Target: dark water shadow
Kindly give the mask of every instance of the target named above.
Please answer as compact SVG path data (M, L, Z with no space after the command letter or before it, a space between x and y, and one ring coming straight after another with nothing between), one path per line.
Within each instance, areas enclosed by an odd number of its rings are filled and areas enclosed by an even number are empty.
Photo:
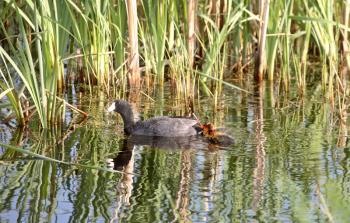
M133 152L133 148L136 146L144 146L148 147L152 149L173 150L187 150L191 149L196 150L206 150L210 151L223 150L230 149L234 142L232 138L228 136L224 136L225 143L214 143L210 140L202 136L198 135L199 136L179 137L172 137L150 136L131 136L127 138L122 140L120 146L121 150L116 157L112 158L113 169L121 171L129 162L132 156Z
M199 150L208 148L209 144L205 138L200 136L177 137L172 137L150 136L130 136L127 140L127 145L129 148L133 148L135 146L148 146L152 148L163 149L175 150L190 149L194 149Z

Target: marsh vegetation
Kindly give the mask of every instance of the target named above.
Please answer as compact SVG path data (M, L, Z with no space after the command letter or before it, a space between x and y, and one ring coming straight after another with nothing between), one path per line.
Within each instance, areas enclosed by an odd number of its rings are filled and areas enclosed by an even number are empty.
M229 221L233 219L271 221L317 221L338 222L349 218L349 175L348 124L349 92L348 85L350 69L349 30L350 2L325 0L244 0L240 1L218 0L108 0L104 1L72 0L1 0L0 5L0 130L1 146L0 207L0 219L38 222L44 215L50 221L103 221L115 219L133 221L144 219L151 221ZM216 126L226 126L237 141L231 148L159 148L161 144L148 145L144 148L127 143L119 121L104 113L106 105L116 98L123 98L135 103L145 118L161 115L183 116L193 111L203 122L208 120ZM107 160L112 158L115 169L108 169ZM68 207L73 207L73 212L66 213Z

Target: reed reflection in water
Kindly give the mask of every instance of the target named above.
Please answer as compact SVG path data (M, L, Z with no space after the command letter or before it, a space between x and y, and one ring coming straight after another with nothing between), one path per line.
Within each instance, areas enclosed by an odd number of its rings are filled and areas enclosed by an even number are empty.
M275 220L284 221L327 221L332 218L336 223L348 218L350 182L348 172L350 168L348 142L344 138L347 131L346 124L338 127L326 104L298 102L286 104L284 100L268 99L272 94L266 92L257 96L245 95L235 96L235 100L227 98L225 104L226 108L218 111L206 106L205 110L221 118L215 121L217 126L225 126L235 138L236 144L225 148L213 146L197 138L175 139L167 139L136 137L126 138L122 133L122 127L103 112L104 107L99 100L97 107L89 105L95 118L65 134L64 128L51 132L37 132L34 127L26 130L5 130L11 134L1 134L5 141L15 145L24 145L27 150L63 161L114 169L134 174L122 174L35 159L17 152L2 148L1 152L0 179L0 222L93 222L179 222L196 222L269 221ZM143 116L155 116L149 112L155 110L149 103L143 111ZM170 110L158 108L164 112ZM67 119L73 119L68 115Z

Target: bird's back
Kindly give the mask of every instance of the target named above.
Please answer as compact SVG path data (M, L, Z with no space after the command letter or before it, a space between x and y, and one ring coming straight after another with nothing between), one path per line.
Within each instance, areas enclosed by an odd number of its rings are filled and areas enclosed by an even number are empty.
M199 131L198 128L199 126L197 120L189 118L170 117L167 116L155 117L144 121L140 121L136 123L131 134L134 135L156 136L175 137L186 136L190 136L197 135Z

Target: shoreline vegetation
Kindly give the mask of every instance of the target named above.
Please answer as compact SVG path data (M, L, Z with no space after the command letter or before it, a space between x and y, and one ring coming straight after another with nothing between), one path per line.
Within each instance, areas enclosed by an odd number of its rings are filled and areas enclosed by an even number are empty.
M87 114L65 101L65 95L71 86L81 86L88 94L92 94L96 88L113 99L127 93L130 101L137 101L140 94L151 98L154 91L164 91L165 84L169 83L178 99L184 101L186 107L196 98L202 95L212 97L217 104L224 86L240 91L244 94L251 93L264 94L262 87L264 82L276 86L270 89L274 95L287 95L291 88L297 89L301 99L308 94L308 86L321 86L324 97L345 124L349 92L347 86L350 64L349 41L349 23L350 1L337 1L285 0L234 1L222 0L173 0L139 0L76 1L68 0L21 0L17 1L5 0L0 2L0 89L0 104L2 108L7 108L11 111L4 119L5 123L15 118L17 126L25 126L35 114L38 118L43 129L49 128L60 123L64 117L66 109L71 109L87 118Z

